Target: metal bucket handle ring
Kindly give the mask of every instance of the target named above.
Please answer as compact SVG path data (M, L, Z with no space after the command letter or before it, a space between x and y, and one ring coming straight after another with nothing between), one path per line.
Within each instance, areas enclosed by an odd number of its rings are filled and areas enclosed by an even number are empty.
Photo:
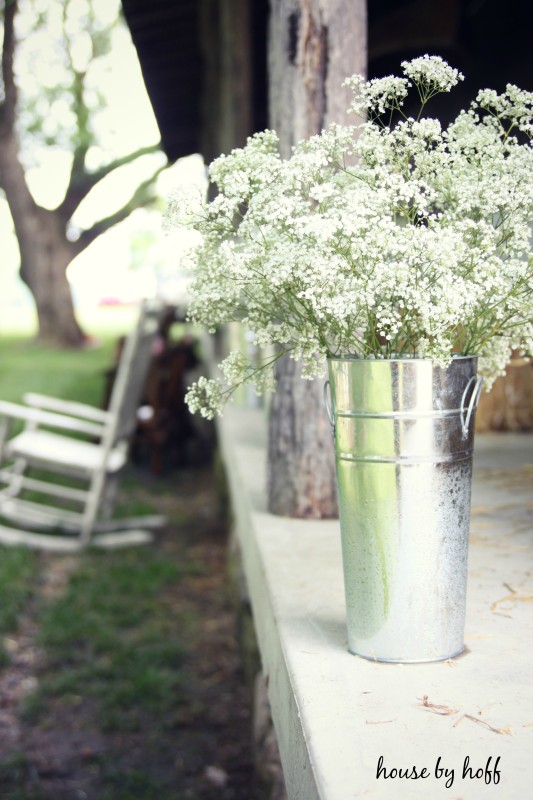
M463 440L468 439L469 427L471 418L474 411L477 407L479 400L483 378L481 377L472 376L469 380L465 388L462 398L460 411L462 431ZM473 383L475 384L468 406L468 408L465 408L465 400L469 390ZM466 412L466 419L465 416L465 410Z
M334 403L331 390L331 385L329 380L324 383L324 389L323 389L326 412L334 433L335 431L335 414Z

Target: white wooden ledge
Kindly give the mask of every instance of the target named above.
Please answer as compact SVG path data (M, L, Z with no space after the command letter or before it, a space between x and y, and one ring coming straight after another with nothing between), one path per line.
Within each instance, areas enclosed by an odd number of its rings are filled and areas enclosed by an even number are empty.
M354 800L361 797L375 800L521 798L533 797L533 436L488 434L477 438L473 502L466 639L467 653L453 661L419 665L378 664L350 655L346 649L342 573L338 522L302 522L268 515L265 508L265 421L258 410L228 409L219 426L241 553L286 781L289 800ZM388 776L392 769L426 771L427 778L376 777L380 758ZM498 758L499 784L491 769ZM441 708L424 707L423 698ZM443 773L436 774L437 761Z

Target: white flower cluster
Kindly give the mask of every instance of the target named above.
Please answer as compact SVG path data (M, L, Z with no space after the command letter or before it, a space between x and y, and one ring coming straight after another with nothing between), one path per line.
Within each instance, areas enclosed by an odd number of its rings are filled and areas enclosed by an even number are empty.
M464 76L456 69L451 68L443 59L437 56L424 55L424 56L408 61L404 61L401 65L405 74L419 89L422 99L429 93L431 94L439 92L449 92L460 80L464 80Z
M367 82L357 75L347 81L355 93L353 107L365 120L353 128L334 125L296 146L290 159L280 160L276 134L269 130L251 137L246 146L214 161L209 173L220 194L191 217L191 226L202 233L202 241L194 253L190 317L209 328L238 318L254 332L257 344L273 347L277 355L257 366L234 354L224 362L222 383L202 380L188 392L189 407L211 417L220 410L236 385L251 380L260 392L272 385L272 367L279 353L288 352L302 363L305 376L319 374L324 357L346 353L364 358L428 357L445 366L454 353L478 354L488 383L503 372L513 349L533 356L533 259L531 255L531 226L533 214L533 95L509 85L503 95L487 90L444 131L437 119L404 117L401 106L408 90L417 91L423 107L436 92L448 91L463 77L435 55L403 63L404 78L390 77ZM175 213L184 220L187 209Z

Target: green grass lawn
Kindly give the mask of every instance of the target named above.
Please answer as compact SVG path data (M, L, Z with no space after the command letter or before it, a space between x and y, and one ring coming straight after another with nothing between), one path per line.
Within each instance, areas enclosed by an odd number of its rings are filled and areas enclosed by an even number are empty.
M0 399L18 402L24 393L30 391L49 394L66 399L100 405L104 386L104 370L112 364L113 352L117 338L130 330L136 318L136 308L128 308L104 309L92 318L82 321L83 328L92 339L92 345L81 351L48 347L36 343L32 336L14 332L0 334Z
M22 725L45 731L78 710L83 724L97 729L100 736L132 736L136 730L149 731L148 745L157 752L157 737L170 729L181 705L185 702L188 681L183 642L189 638L196 624L193 611L177 608L175 595L182 581L201 579L206 569L194 559L183 560L180 540L172 531L163 551L159 545L108 552L85 551L74 559L61 592L48 597L42 588L51 572L71 557L37 553L21 548L0 547L0 675L10 664L10 649L5 647L6 637L15 640L23 614L37 625L36 643L43 653L38 669L38 687L25 697L19 712ZM27 338L13 336L0 338L0 398L17 402L29 390L101 405L105 368L111 364L115 337L103 337L100 345L79 352L53 349L34 344ZM113 756L95 756L94 769L99 775L100 800L132 800L138 799L181 800L182 796L167 780L166 789L151 768L136 769L130 763L120 768ZM49 800L35 785L32 768L23 751L3 756L0 745L0 797L4 800ZM150 481L131 470L123 484L120 500L123 513L131 513L139 503L150 499ZM184 506L170 520L184 534L198 523L191 491ZM163 502L167 513L175 492L171 478L155 485L153 511Z
M16 402L21 402L24 392L37 392L96 405L101 405L104 383L104 370L112 364L113 340L104 340L99 346L81 351L53 349L34 344L31 340L17 337L0 338L0 399Z
M98 702L101 728L105 730L136 730L141 716L147 713L155 715L153 724L182 700L180 667L184 658L181 637L175 635L177 621L183 633L186 621L173 614L164 599L166 587L179 582L182 575L196 572L196 565L180 566L145 548L133 548L115 553L91 552L81 558L79 567L72 575L63 595L41 613L40 642L47 654L47 669L38 689L26 703L25 714L33 718L42 716L50 700L60 697L64 703L76 703L81 694Z
M111 363L114 341L110 336L102 340L100 346L81 351L63 350L36 345L30 337L12 335L0 338L0 399L21 403L24 392L31 391L54 395L58 397L100 405L102 400L104 384L104 371ZM37 558L33 552L23 549L0 548L0 637L16 627L17 615L32 592L32 585L37 570ZM6 662L7 656L0 638L0 664Z
M6 548L0 547L0 669L8 664L9 660L3 642L3 636L17 628L19 615L23 610L33 591L33 584L38 572L38 561L35 553L21 548Z

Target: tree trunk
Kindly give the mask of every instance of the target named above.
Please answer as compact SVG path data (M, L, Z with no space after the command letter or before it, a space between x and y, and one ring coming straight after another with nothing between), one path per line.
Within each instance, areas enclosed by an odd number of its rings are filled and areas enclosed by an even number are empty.
M269 432L269 510L277 514L308 519L337 517L337 510L334 452L331 428L323 403L323 380L308 381L300 377L300 368L292 358L282 362L278 374L278 388L272 404Z
M269 57L270 93L270 123L280 136L282 156L289 157L292 147L298 140L318 133L330 122L346 123L350 92L341 87L343 79L353 73L366 73L366 0L271 0ZM303 518L327 518L337 515L337 505L333 440L323 401L323 379L302 380L293 360L286 358L278 363L278 390L273 399L270 417L268 486L269 508L272 513Z
M71 291L65 271L75 255L53 214L39 208L37 214L30 224L34 231L27 243L22 235L18 236L21 255L20 276L28 286L35 300L38 318L39 330L38 337L40 341L70 347L79 347L84 343L85 337L75 317Z
M0 176L12 216L19 246L21 263L20 276L30 289L36 304L39 327L38 337L40 341L74 347L81 346L85 337L75 318L72 297L66 274L66 268L76 254L75 244L68 241L65 232L65 222L55 213L39 207L33 199L26 184L23 170L18 158L17 142L14 134L3 134L0 143Z
M157 197L154 193L154 181L165 166L160 166L151 177L141 183L127 202L111 214L98 220L89 228L82 231L77 241L70 241L67 235L68 224L79 205L96 185L115 170L159 148L153 145L143 147L111 161L95 170L87 168L86 159L90 146L88 123L89 110L84 103L85 73L74 72L71 97L78 132L77 143L73 150L70 178L63 201L55 210L48 210L38 205L30 193L20 158L17 134L17 90L15 70L17 0L8 0L0 10L3 26L0 53L0 188L4 190L13 220L20 250L20 274L32 293L36 304L39 324L39 339L64 346L79 347L85 341L85 337L75 317L72 297L66 274L69 263L100 235L128 217L136 209L151 204Z

